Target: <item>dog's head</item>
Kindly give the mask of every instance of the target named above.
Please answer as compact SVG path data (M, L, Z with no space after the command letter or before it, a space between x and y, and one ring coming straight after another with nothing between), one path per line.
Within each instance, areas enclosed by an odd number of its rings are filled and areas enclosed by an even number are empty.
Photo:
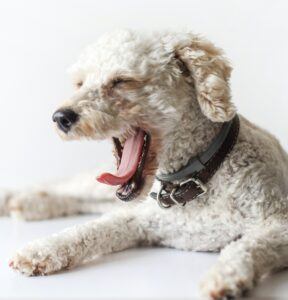
M158 166L163 145L168 142L169 135L178 126L184 113L197 108L207 118L215 122L222 122L230 120L235 115L235 109L230 100L229 80L231 68L223 56L221 51L209 42L191 33L169 33L150 35L140 35L130 31L118 31L104 36L95 44L87 48L77 62L72 66L71 71L75 89L74 95L67 101L53 114L53 119L56 123L60 135L65 139L77 139L81 138L98 139L104 139L109 138L113 140L118 166L117 175L103 174L97 180L112 185L120 185L117 194L119 198L126 200L145 195L150 189Z

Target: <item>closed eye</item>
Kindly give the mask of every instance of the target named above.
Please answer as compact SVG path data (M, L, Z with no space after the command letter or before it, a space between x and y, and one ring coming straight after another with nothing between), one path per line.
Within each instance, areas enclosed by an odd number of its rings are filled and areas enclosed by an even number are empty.
M133 79L127 78L115 78L112 82L112 87L116 87L122 85L120 84L130 83L134 81Z
M83 83L83 81L80 81L76 83L76 86L78 89L82 87Z

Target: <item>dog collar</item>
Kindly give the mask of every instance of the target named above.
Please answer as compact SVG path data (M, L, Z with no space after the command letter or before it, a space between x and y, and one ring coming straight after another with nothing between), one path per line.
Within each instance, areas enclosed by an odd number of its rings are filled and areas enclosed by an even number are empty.
M169 174L161 174L156 177L160 182L161 186L158 193L153 192L149 195L157 201L161 208L168 208L174 205L184 206L188 202L206 193L207 189L206 185L219 168L226 157L231 151L236 143L239 132L240 123L238 115L236 115L231 121L223 123L223 125L219 133L206 150L202 153L190 159L188 164L177 172Z

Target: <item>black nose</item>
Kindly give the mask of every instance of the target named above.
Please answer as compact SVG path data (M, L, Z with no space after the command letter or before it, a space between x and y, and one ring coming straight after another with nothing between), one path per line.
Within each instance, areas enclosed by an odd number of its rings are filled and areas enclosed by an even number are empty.
M68 133L68 132L71 128L73 124L77 122L79 115L70 109L61 109L59 110L58 110L54 113L52 118L54 122L56 122L58 126L63 132Z

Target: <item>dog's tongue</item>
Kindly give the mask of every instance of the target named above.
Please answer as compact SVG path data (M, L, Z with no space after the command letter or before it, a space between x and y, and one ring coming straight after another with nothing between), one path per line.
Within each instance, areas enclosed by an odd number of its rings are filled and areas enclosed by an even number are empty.
M129 137L125 142L122 153L121 161L116 174L115 175L108 173L104 173L97 177L97 181L110 185L121 185L129 181L136 171L142 152L142 148L143 146L145 134L143 130L139 129L135 135Z

